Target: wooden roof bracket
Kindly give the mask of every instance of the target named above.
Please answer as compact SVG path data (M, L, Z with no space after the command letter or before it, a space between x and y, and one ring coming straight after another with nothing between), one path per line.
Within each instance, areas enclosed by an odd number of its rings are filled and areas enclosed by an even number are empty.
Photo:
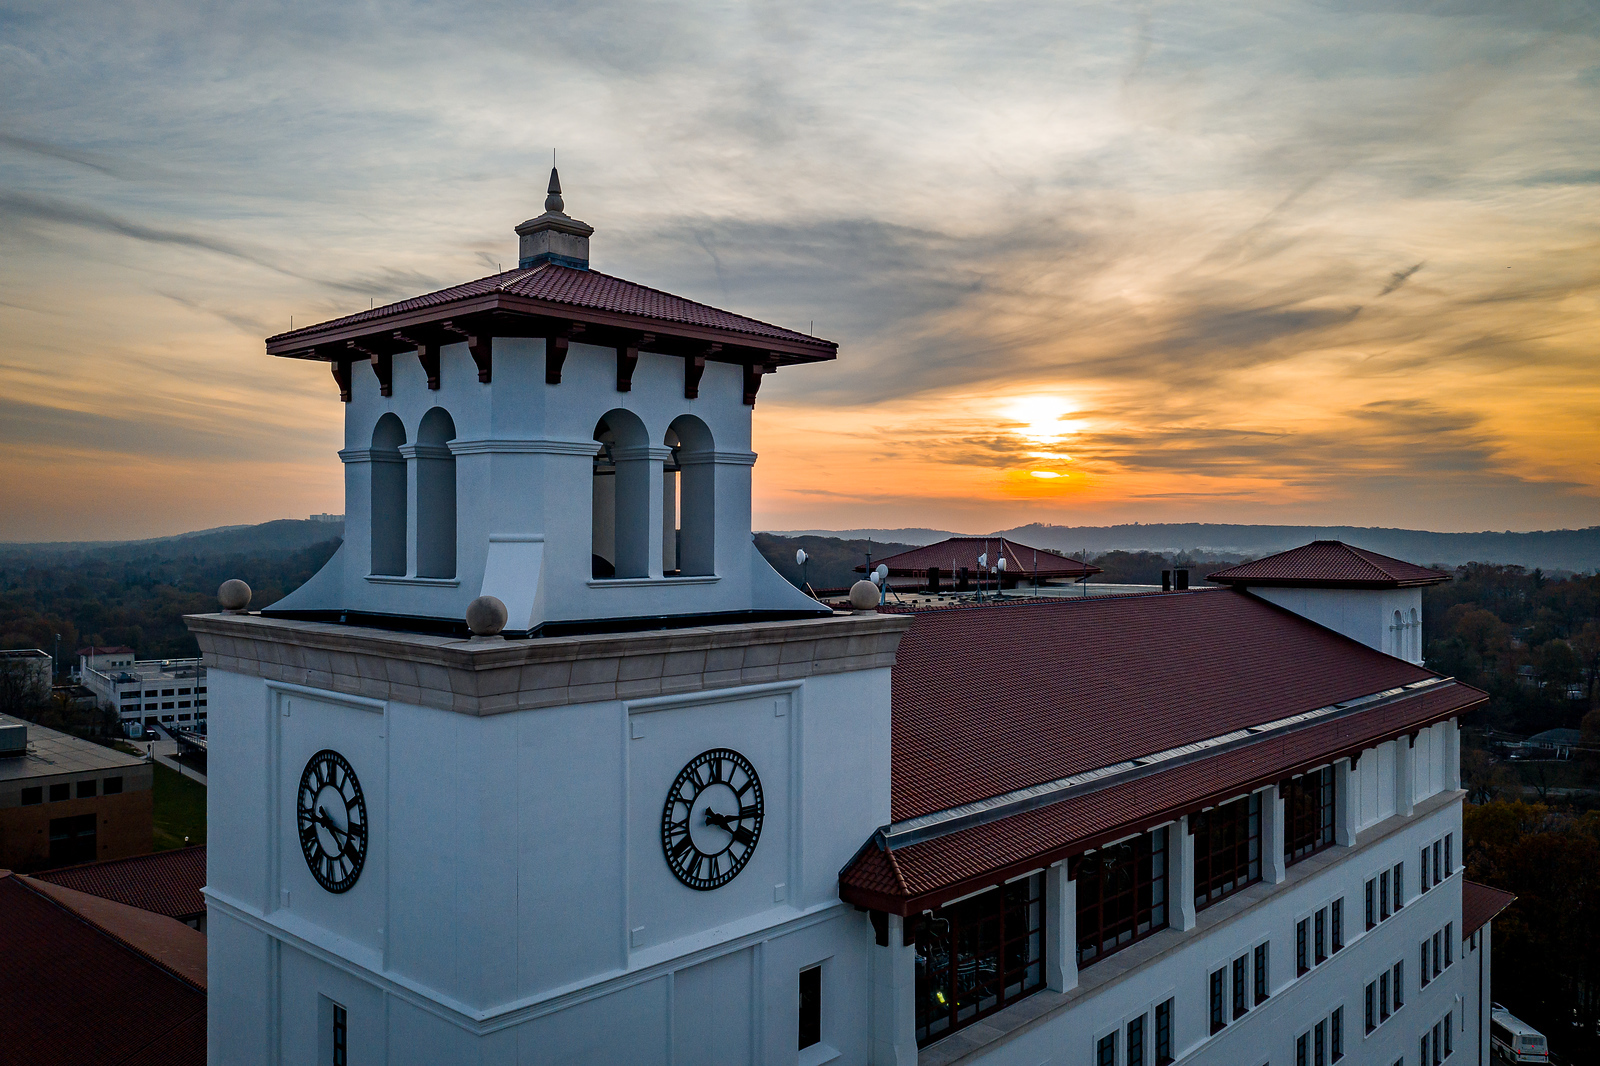
M776 352L769 352L763 361L744 364L744 392L743 401L745 405L753 406L764 375L775 373L781 355Z
M373 370L380 383L380 395L384 397L392 397L392 359L388 353L380 353L364 347L353 341L347 341L347 346L351 349L362 353L368 357Z
M440 359L438 343L413 339L400 331L395 331L393 335L398 342L414 347L427 379L427 388L432 391L437 391L440 387Z
M574 337L582 334L586 328L585 323L569 322L566 326L549 336L546 343L546 383L552 385L560 384L563 366L568 354L570 341Z
M617 374L616 387L619 392L631 392L633 374L637 366L640 349L654 342L655 334L641 333L616 348L617 360Z
M700 381L703 376L707 359L714 357L721 351L722 345L713 343L705 346L704 350L696 354L686 355L684 361L684 399L698 399Z
M346 403L352 402L351 371L352 360L335 358L330 364L334 379L339 389L341 402Z
M478 370L478 379L480 383L489 384L492 378L492 336L458 325L452 321L446 321L441 324L441 328L462 337L468 345L469 352Z

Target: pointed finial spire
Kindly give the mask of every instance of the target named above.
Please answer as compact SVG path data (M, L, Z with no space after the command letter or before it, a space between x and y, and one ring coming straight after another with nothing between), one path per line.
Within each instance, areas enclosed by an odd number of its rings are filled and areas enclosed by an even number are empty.
M561 194L561 189L558 172L555 166L552 166L549 184L547 190L548 194L544 206L546 211L564 213L564 204Z
M588 269L588 238L594 232L592 227L565 214L559 175L553 158L544 213L515 227L519 238L519 268L526 269L545 263L552 263L577 269Z

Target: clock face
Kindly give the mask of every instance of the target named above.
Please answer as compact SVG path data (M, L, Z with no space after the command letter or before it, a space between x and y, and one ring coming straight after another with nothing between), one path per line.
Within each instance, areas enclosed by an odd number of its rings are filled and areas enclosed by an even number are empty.
M366 805L359 781L347 760L334 750L325 749L312 756L302 774L297 797L297 815L299 838L308 867L320 885L331 893L343 893L353 887L362 872L368 844L368 822Z
M756 847L765 813L758 774L745 756L728 749L712 749L698 755L683 768L669 790L662 813L662 842L666 861L678 879L691 888L708 891L726 884L742 870Z

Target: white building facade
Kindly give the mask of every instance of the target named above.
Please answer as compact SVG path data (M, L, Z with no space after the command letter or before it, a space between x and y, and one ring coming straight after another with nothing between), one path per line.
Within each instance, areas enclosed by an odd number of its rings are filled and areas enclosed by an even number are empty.
M209 692L209 1052L212 1063L1018 1063L1418 1063L1423 1037L1459 1056L1465 1024L1458 718L1481 694L1248 592L1223 590L908 613L830 610L786 584L750 544L751 408L763 374L832 356L832 345L588 271L588 227L565 216L554 176L546 213L522 225L519 270L270 340L276 354L329 361L346 403L346 540L323 572L268 610L191 617L206 660ZM966 656L1016 673L974 686Z

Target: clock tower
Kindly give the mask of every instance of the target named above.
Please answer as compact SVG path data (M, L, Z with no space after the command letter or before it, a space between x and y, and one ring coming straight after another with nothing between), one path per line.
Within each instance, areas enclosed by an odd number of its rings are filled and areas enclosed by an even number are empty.
M554 170L543 213L518 226L518 269L268 339L271 355L327 363L345 406L346 538L330 562L302 588L256 612L238 582L223 587L223 612L188 618L210 666L209 1051L211 1063L805 1063L874 1061L872 926L839 898L837 873L890 813L890 666L908 618L832 611L787 584L754 549L750 533L751 416L760 385L770 373L836 357L832 343L615 278L589 266L590 226L568 216Z

